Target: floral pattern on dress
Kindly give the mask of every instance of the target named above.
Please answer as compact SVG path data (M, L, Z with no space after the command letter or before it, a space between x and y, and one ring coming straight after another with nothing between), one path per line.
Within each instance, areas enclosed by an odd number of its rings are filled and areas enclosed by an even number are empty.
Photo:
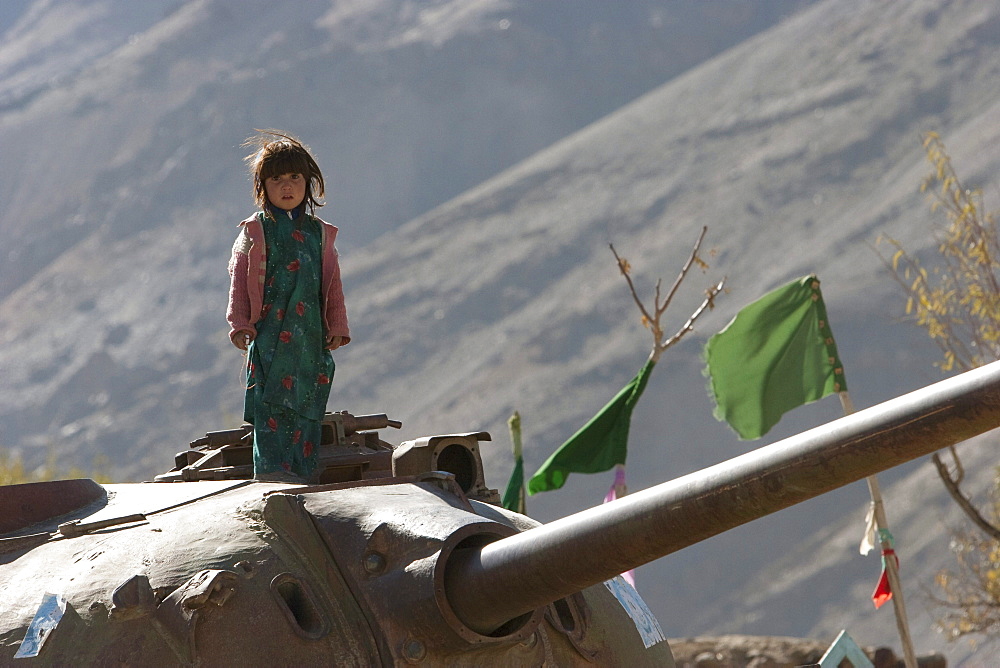
M319 221L303 213L293 219L277 211L273 219L260 214L265 236L268 279L265 283L264 300L256 336L248 349L247 384L244 418L254 425L254 475L282 471L308 478L317 465L317 445L321 437L321 421L324 416L335 366L330 352L326 350L321 310L322 296L321 269L321 230Z

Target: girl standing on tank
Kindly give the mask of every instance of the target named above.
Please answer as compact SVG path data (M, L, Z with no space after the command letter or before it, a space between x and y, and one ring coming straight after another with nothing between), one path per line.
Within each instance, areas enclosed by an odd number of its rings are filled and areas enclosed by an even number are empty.
M246 158L253 181L254 200L261 210L239 223L241 230L234 245L229 266L231 284L227 314L233 345L247 352L247 380L244 419L254 425L253 460L254 478L300 482L308 480L316 466L322 425L335 367L330 351L350 342L338 257L334 244L338 229L313 215L324 195L324 178L309 149L296 139L279 131L261 131L244 144L258 149Z

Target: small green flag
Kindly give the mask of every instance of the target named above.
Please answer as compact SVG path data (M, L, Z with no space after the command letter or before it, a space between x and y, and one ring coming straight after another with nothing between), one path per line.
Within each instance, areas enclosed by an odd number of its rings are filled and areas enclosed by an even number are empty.
M524 467L523 463L520 421L519 414L516 410L508 421L508 425L512 441L515 464L501 501L502 507L526 515L526 509L524 487Z
M528 482L528 494L557 489L563 486L570 472L596 473L608 470L618 464L625 464L628 436L632 411L643 391L655 362L649 359L636 376L595 416L552 454Z
M710 338L705 347L706 374L710 379L710 391L716 403L715 418L727 421L744 441L765 435L785 412L833 393L847 390L845 378L829 324L817 277L810 274L773 291L742 309L722 331Z

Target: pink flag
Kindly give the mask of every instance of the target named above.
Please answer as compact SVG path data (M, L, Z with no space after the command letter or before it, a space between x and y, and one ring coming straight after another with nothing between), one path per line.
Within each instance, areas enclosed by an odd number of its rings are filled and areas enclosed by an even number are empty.
M607 503L627 495L627 488L625 480L625 467L620 464L615 466L615 476L613 484L604 498L603 503ZM635 585L635 575L633 569L621 574L622 576L634 589Z

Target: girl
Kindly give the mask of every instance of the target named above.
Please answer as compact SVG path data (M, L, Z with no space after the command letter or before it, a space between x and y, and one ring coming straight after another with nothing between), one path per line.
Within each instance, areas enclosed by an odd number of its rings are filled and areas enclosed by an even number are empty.
M289 135L268 129L249 139L245 145L258 148L246 158L252 178L255 202L261 210L240 223L241 231L234 245L229 266L231 284L227 314L233 345L247 352L247 382L244 419L254 425L253 456L254 478L306 482L316 467L322 426L335 365L330 352L350 341L337 253L334 243L338 229L314 216L324 194L324 177L307 147Z

